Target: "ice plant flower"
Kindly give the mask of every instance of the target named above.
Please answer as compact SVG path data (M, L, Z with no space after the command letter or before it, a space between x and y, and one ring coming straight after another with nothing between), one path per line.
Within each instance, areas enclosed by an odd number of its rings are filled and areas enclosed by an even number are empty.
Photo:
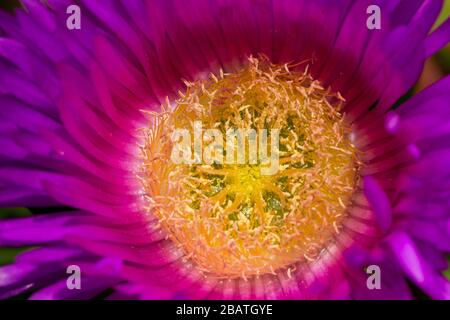
M353 0L157 1L80 1L81 29L66 29L68 0L50 0L45 4L28 0L13 14L0 11L0 202L3 207L41 207L44 213L29 217L0 220L0 245L7 247L33 247L18 255L14 263L0 267L0 298L29 293L31 299L124 298L163 299L338 299L412 298L411 284L436 299L450 299L450 284L441 273L447 268L446 253L450 251L450 177L449 76L401 103L396 103L415 83L426 59L449 42L450 20L430 32L443 3L439 0ZM244 144L245 155L239 159L239 143L217 153L216 145L233 129L253 130L255 144ZM377 5L381 10L381 29L371 30L366 25L368 6ZM80 290L67 288L67 267L78 266L82 272ZM381 288L368 287L366 268L376 265L381 273ZM173 133L183 130L182 138L193 138L194 151L178 147ZM189 157L187 162L173 161L174 150ZM236 155L237 163L220 161ZM265 172L272 163L277 170ZM201 154L194 146L201 142Z

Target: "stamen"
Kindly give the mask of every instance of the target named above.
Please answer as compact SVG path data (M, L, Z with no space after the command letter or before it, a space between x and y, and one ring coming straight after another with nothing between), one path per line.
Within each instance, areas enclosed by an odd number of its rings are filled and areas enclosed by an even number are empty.
M360 163L357 150L350 140L351 130L340 111L344 101L340 94L325 89L305 71L300 72L291 70L295 65L273 65L265 58L250 58L247 66L233 73L225 73L221 69L218 75L211 74L209 80L185 81L186 91L181 93L171 109L169 101L161 113L156 115L145 133L145 144L142 148L143 155L141 180L147 197L149 214L158 218L161 226L196 266L206 274L220 278L248 277L269 273L276 274L277 270L284 269L290 279L296 263L315 261L321 252L340 231L358 184ZM261 169L267 165L258 158L256 162L250 162L250 141L245 142L244 163L222 163L216 160L212 164L200 163L174 163L171 158L174 142L171 138L176 129L187 129L191 136L195 135L195 121L201 121L203 130L217 129L225 136L229 129L241 129L268 130L268 141L274 140L273 129L279 130L279 167L275 174L263 175ZM211 139L203 139L203 149L211 144ZM231 154L239 152L236 144Z

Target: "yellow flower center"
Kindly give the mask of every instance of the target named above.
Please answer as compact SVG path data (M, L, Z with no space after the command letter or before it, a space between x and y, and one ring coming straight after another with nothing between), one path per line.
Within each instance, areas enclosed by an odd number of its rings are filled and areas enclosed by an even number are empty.
M282 267L289 271L296 263L314 261L339 232L358 183L360 164L357 151L349 139L350 129L340 112L343 101L341 97L326 90L306 72L291 71L291 65L272 65L265 59L250 58L247 66L231 74L210 75L209 79L186 84L186 89L173 104L164 105L145 132L145 143L142 147L143 158L141 179L145 191L148 213L157 217L161 226L192 262L205 274L221 278L234 278L273 273ZM192 150L180 150L190 156L191 162L173 161L173 153L178 141L173 139L174 132L183 128L190 139L188 145ZM246 139L243 145L236 143L227 150L229 133L237 129L252 129L257 136L254 140ZM218 140L224 148L218 149L211 161L205 161L205 149L213 150ZM236 156L240 150L245 155L237 162L217 161L231 155ZM263 170L274 164L267 160L276 155L276 169L268 173ZM215 141L205 133L210 128L221 134ZM264 129L267 133L266 145L259 140ZM261 149L267 149L266 158L260 156ZM279 142L275 149L271 149L271 142ZM201 138L201 150L195 149Z

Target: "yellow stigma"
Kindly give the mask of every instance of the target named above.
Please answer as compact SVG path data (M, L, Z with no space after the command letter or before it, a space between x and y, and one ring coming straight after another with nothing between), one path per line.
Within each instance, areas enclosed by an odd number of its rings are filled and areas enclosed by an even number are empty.
M250 58L247 66L233 73L213 75L208 79L186 84L186 89L171 106L168 102L154 118L149 128L145 130L145 143L142 147L143 158L141 180L146 194L147 211L158 219L160 225L193 263L205 274L221 278L234 278L273 273L280 268L288 270L297 263L315 260L339 232L359 180L359 163L357 151L349 139L350 129L340 112L343 100L339 94L333 94L326 90L306 72L291 71L292 65L273 65L265 58ZM248 152L244 163L211 163L177 164L170 158L174 147L172 136L175 129L187 129L193 138L195 121L201 121L203 129L219 129L225 138L228 129L267 129L271 140L270 130L279 129L279 169L273 174L262 174L261 169L266 165L259 160L250 164ZM206 138L203 148L209 145ZM246 151L251 146L247 142Z

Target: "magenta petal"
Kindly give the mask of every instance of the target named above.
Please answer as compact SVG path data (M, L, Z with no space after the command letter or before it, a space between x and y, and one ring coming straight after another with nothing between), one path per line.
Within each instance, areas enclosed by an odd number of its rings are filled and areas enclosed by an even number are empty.
M363 183L364 193L373 209L379 225L380 229L384 232L388 230L391 224L392 220L392 211L390 203L388 198L386 194L375 179L370 176L365 176Z
M389 236L389 244L395 255L394 256L407 275L420 287L431 296L437 299L450 299L450 284L433 270L429 266L420 254L418 249L407 233L397 232Z
M447 19L443 24L428 37L425 44L426 50L426 56L430 56L434 54L444 46L449 43L450 39L450 19Z
M395 112L391 112L387 114L385 118L385 125L386 129L389 133L394 134L398 131L400 123L400 117Z
M81 290L69 290L67 286L66 279L57 282L33 294L30 298L32 300L57 300L66 299L70 300L91 299L98 295L110 287L116 284L119 281L115 278L112 278L99 276L95 277L89 276L84 276L81 286Z

